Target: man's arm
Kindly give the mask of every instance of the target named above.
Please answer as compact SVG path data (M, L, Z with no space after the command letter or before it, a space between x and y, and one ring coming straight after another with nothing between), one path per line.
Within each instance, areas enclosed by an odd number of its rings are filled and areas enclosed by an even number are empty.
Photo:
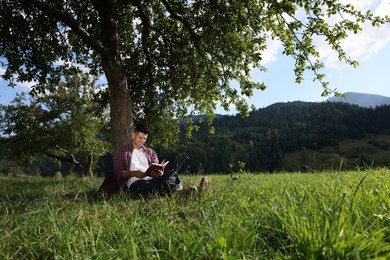
M138 170L133 171L127 170L129 171L125 170L123 170L125 171L121 171L120 175L119 173L120 178L126 181L132 177L142 178L146 176L144 171Z
M116 174L120 182L125 182L132 177L142 178L146 176L144 172L140 170L130 171L130 168L131 158L127 158L127 153L131 151L129 151L127 146L123 146L125 147L118 148L115 152L114 157L114 171Z
M125 184L129 178L134 177L142 176L142 172L140 171L130 171L130 162L131 158L127 158L127 153L129 152L128 147L124 146L117 149L114 154L114 171L117 177L118 182L121 187L125 185Z
M149 159L151 163L157 163L158 165L159 161L157 154L153 149L149 148L148 147L149 153L150 158Z

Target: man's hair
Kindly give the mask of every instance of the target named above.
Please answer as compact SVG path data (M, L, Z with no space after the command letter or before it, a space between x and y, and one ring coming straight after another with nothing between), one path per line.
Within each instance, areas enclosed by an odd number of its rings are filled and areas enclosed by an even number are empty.
M148 127L143 125L137 125L135 128L134 132L140 132L146 134L146 135L150 133L150 131Z

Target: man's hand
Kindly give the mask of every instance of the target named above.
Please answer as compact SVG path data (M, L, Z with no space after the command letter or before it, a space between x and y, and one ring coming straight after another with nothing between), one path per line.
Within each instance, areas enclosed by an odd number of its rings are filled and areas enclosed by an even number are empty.
M144 172L140 170L135 170L137 171L132 171L133 173L133 177L142 178L146 177L145 172Z
M160 170L155 170L157 171L152 171L150 174L151 177L156 178L161 176L165 173L164 172Z

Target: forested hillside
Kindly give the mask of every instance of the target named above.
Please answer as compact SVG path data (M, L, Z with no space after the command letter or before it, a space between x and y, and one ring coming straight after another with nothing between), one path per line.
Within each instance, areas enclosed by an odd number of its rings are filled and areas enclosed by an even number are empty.
M216 120L214 125L216 130L215 134L208 133L208 129L205 125L189 139L182 135L179 143L168 149L159 151L160 157L172 161L171 167L193 173L213 173L217 172L226 173L231 170L262 171L274 172L279 171L316 170L343 167L353 168L359 166L390 166L390 106L382 106L374 108L365 108L342 103L322 103L293 102L289 103L278 103L252 113L246 119L239 116L225 116Z
M208 126L204 123L198 132L194 132L191 139L186 139L184 129L182 129L179 142L166 149L156 148L160 159L170 160L169 168L181 172L196 173L223 173L236 172L241 170L253 172L306 171L337 169L353 169L357 167L376 166L390 166L390 106L382 106L374 108L367 108L341 103L322 103L292 102L290 103L278 103L251 113L249 117L243 119L239 116L218 116L214 123L215 133L210 135ZM47 176L52 176L59 172L65 176L70 174L85 175L82 170L65 163L60 163L44 158L37 157L22 161L18 160L14 161L0 160L0 172L7 173ZM112 156L109 154L100 158L95 174L102 175L112 168Z

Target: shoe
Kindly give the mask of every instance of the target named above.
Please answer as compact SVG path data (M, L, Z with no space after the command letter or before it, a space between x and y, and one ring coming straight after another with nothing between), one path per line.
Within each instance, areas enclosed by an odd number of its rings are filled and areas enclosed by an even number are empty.
M198 187L199 187L200 190L202 190L206 189L211 186L211 179L210 181L209 177L205 177L207 176L203 177L202 177Z
M195 197L198 192L198 188L196 186L192 185L174 193L173 195L181 197Z
M179 191L182 191L183 189L183 183L181 180L180 183L173 189L172 189L171 193L175 193Z
M195 186L192 185L183 190L184 191L188 194L196 194L198 192L198 188Z

